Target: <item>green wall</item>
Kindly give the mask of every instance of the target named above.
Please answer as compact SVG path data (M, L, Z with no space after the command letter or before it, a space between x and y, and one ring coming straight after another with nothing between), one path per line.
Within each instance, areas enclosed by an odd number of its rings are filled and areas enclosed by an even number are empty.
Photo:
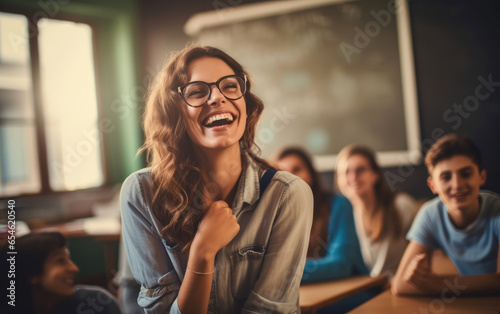
M136 2L132 0L92 1L75 0L51 1L2 0L0 11L27 15L30 23L39 18L52 18L87 23L93 26L95 47L96 78L99 108L99 121L102 138L106 169L106 185L113 185L121 182L132 172L143 167L145 163L144 159L136 156L137 150L142 144L143 136L140 124L142 112L143 93L142 80L137 77L139 60L137 44ZM68 243L74 262L81 268L76 280L85 281L86 277L105 276L104 243L91 238L68 239ZM113 245L118 258L118 241Z
M99 106L99 127L102 136L107 178L105 185L120 183L132 172L143 167L145 163L144 158L136 157L137 150L142 145L143 137L140 123L144 89L141 80L137 77L139 60L137 44L136 0L91 1L75 0L30 1L26 0L3 0L1 10L6 12L27 14L30 23L37 19L46 17L88 23L93 26L95 42L95 50L96 78Z

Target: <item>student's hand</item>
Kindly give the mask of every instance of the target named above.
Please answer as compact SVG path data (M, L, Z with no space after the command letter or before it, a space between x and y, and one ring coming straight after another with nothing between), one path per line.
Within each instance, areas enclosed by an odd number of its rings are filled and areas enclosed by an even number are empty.
M419 288L427 293L432 294L439 293L441 288L439 277L432 273L430 266L428 254L421 253L414 256L408 265L407 269L403 275L403 280L407 282L411 283L415 285Z
M196 234L193 240L192 246L203 254L214 255L221 249L227 245L236 235L239 231L240 227L232 210L227 203L221 200L222 201L216 201L210 205L200 223Z

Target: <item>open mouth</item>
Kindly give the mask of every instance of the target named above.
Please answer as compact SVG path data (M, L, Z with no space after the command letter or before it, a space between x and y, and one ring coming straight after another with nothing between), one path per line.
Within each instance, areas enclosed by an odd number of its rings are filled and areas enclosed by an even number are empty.
M221 113L223 114L219 114L213 115L205 119L202 124L206 127L209 128L221 127L224 126L229 125L233 123L234 119L233 115L229 113Z

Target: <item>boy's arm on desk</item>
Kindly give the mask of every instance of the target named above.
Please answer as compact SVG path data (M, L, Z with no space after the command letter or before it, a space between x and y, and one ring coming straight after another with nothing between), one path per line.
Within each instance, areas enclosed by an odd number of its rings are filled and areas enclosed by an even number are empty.
M431 249L412 240L408 246L404 254L395 277L392 283L392 291L393 295L406 295L445 294L451 291L455 296L485 293L500 293L500 274L498 270L500 266L497 265L497 273L470 276L450 275L436 275L431 270Z

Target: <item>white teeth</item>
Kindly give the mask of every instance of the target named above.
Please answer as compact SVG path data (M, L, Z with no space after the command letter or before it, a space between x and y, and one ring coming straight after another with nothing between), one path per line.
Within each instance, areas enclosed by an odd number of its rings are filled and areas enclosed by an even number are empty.
M223 113L221 114L217 114L210 117L206 120L205 125L209 125L216 121L225 119L231 122L232 120L233 122L233 116L229 113Z

